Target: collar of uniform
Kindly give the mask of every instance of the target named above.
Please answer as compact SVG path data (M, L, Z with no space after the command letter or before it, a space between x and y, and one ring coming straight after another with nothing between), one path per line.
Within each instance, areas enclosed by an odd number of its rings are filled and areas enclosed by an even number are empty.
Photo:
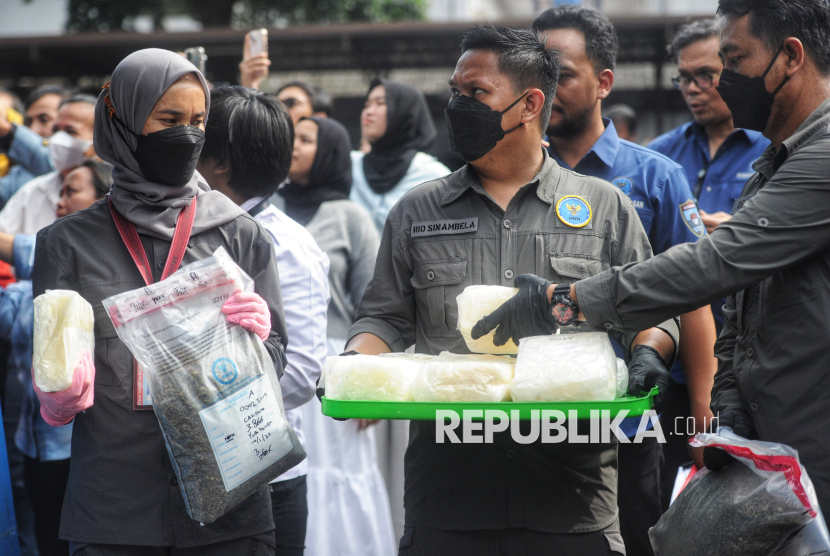
M692 120L688 125L684 132L685 137L689 138L693 135L701 141L701 148L704 148L708 153L708 136L704 126ZM760 133L752 133L742 128L735 128L731 134L727 137L726 141L743 140L753 145L764 138Z
M469 188L473 188L480 194L486 194L480 181L468 162L466 165L450 176L446 192L440 203L443 207L456 200ZM553 194L558 184L560 168L556 161L550 157L546 149L542 148L545 158L542 168L529 183L538 183L537 194L544 201L552 204Z
M607 118L603 118L605 129L603 133L594 144L589 152L584 156L573 170L586 174L591 174L596 173L583 167L591 161L590 157L592 153L601 162L609 168L613 167L620 145L620 140L612 121ZM560 166L571 169L560 158L551 144L550 150L550 154Z
M769 180L790 154L794 152L806 142L818 133L826 131L830 125L830 99L827 99L815 109L791 136L782 142L781 150L776 151L774 145L770 145L763 154L753 165L753 169L760 173Z
M790 153L794 152L808 140L820 132L826 131L830 125L830 99L827 99L816 108L790 137L783 141L782 145L782 149Z

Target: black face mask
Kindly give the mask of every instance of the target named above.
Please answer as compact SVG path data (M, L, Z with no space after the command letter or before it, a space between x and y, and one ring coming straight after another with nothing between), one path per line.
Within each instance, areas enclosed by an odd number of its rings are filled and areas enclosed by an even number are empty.
M118 128L122 127L136 138L137 145L133 154L144 177L149 181L172 186L182 186L189 182L193 175L205 140L205 132L195 126L181 125L162 130L145 135L136 134L117 117L113 118L119 125L114 127L126 142L126 138Z
M768 123L775 96L786 83L790 77L785 78L777 88L771 93L766 89L765 78L773 66L783 48L783 44L774 56L763 75L751 78L728 69L723 70L720 77L720 84L716 89L732 113L733 125L737 128L763 132Z
M145 178L151 181L173 186L180 186L189 182L193 175L205 140L205 132L194 126L180 125L145 135L136 135L137 145L134 155Z
M451 150L468 162L477 160L487 154L505 135L524 125L523 123L507 131L502 129L502 116L527 95L529 91L521 96L503 111L495 111L482 102L467 96L459 96L451 101L445 112Z

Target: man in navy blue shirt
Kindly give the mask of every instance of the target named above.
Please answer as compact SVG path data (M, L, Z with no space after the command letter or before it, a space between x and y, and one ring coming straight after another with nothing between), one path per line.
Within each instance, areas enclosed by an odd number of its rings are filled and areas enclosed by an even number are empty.
M675 87L679 89L693 116L693 120L655 139L649 146L683 166L700 209L700 215L709 233L719 225L730 218L736 201L741 198L744 183L755 173L751 166L769 145L769 140L758 132L734 128L730 111L716 90L723 65L718 55L720 39L720 28L717 20L709 19L683 25L669 46L670 57L678 64L678 74L673 80ZM662 482L664 510L668 508L671 485L678 466L689 460L685 438L681 435L667 435L667 443L663 446L664 462ZM673 402L660 418L672 430L674 422L680 422L691 414L688 404L687 385L679 380L680 385L673 394ZM723 324L722 308L726 300L722 299L711 304L718 334Z
M745 182L755 173L751 166L769 145L769 141L758 132L734 128L730 111L716 90L723 65L718 55L719 43L719 25L716 20L710 19L683 25L668 48L672 59L678 63L678 76L672 80L680 91L693 116L693 120L655 139L649 147L667 156L683 166L699 206L701 219L710 233L721 223L730 219L736 200L740 198ZM723 322L722 309L725 299L711 304L719 333Z
M683 168L663 155L619 138L612 122L601 115L601 102L610 93L618 48L616 31L605 15L594 9L577 6L564 6L545 11L534 21L534 29L547 34L547 46L561 52L562 67L548 132L550 154L562 166L583 174L603 178L620 188L631 200L649 237L654 253L660 253L677 244L696 241L706 233ZM618 497L621 530L629 555L653 554L647 534L662 514L659 477L660 473L661 447L653 437L638 444L620 444ZM715 332L711 311L706 308L682 316L680 351L687 378L696 385L695 415L701 422L697 427L703 430L702 420L710 418L709 404L713 377L716 369L713 351ZM636 422L621 428L632 437L636 431ZM683 376L678 368L672 376Z

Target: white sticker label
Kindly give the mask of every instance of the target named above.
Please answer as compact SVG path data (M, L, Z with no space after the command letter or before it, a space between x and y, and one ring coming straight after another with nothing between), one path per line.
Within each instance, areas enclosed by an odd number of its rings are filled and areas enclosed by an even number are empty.
M231 490L255 475L284 456L292 447L274 392L267 376L263 376L241 391L201 411L200 416L212 446L227 491Z

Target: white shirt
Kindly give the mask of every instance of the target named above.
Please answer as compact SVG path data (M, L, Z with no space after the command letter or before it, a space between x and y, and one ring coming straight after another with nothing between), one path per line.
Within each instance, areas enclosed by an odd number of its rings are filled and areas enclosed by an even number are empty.
M350 199L364 207L371 215L378 232L382 235L388 213L404 194L414 187L422 183L443 177L451 173L449 169L431 155L421 152L415 154L405 175L395 187L386 193L379 194L372 190L366 179L363 169L363 159L365 155L362 151L351 151L352 165L352 184Z
M11 234L35 234L41 229L52 224L57 218L56 211L62 185L62 178L59 172L54 171L35 178L28 182L12 196L0 212L0 232Z
M299 408L314 397L317 381L321 375L327 354L327 310L330 297L328 278L329 260L306 229L272 205L253 217L271 234L275 249L287 331L289 336L286 351L286 369L280 381L286 417L304 446L305 441L301 428L301 412ZM309 464L305 460L275 480L281 481L291 479L307 474ZM263 196L247 200L239 207L246 211L263 201Z

